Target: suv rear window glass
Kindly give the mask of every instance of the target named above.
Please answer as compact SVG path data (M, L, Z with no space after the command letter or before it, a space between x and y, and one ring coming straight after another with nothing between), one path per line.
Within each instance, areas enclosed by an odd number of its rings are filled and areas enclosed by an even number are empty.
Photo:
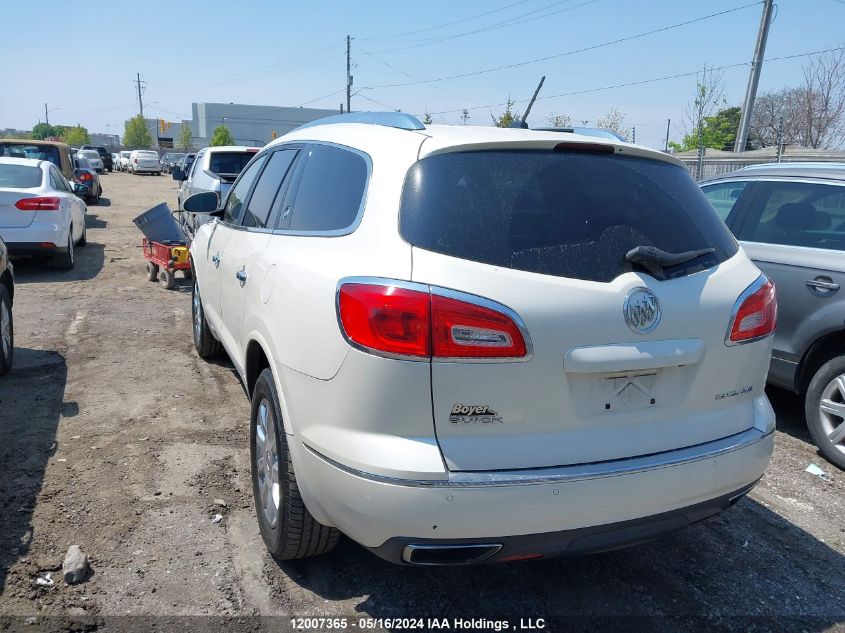
M714 248L714 252L663 272L668 279L690 273L724 262L738 251L738 244L684 168L660 161L615 155L523 150L448 153L425 158L408 170L403 191L400 215L400 234L411 244L430 251L507 268L605 283L634 268L624 255L635 246L653 246L671 253Z
M58 148L54 146L44 145L6 144L0 143L0 156L4 157L23 158L46 160L61 168L61 160Z
M25 165L0 164L0 187L19 188L35 188L40 186L42 182L42 168Z
M307 151L306 161L293 205L289 229L301 231L335 231L349 228L356 220L366 188L368 170L366 160L359 154L335 147L323 145L312 145Z
M257 152L211 152L209 170L218 175L222 175L237 176L255 155Z

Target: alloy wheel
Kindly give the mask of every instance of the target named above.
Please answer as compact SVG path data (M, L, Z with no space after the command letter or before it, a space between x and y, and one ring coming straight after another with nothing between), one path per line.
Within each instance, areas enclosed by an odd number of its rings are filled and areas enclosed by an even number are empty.
M279 467L279 458L275 427L274 416L271 405L266 398L262 398L258 406L255 424L255 462L259 495L259 504L266 525L272 529L276 527L280 502Z
M832 379L822 392L819 407L822 430L837 450L845 454L845 374L841 374Z
M198 287L195 280L192 302L194 339L197 344L199 344L201 340L202 330L202 305Z
M3 359L8 359L10 354L12 342L12 335L11 314L8 307L5 303L0 303L0 351Z

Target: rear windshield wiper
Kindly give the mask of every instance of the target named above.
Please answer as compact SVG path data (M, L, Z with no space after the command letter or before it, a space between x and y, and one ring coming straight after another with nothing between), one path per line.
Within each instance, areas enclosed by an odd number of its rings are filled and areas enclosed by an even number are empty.
M673 267L716 252L716 248L710 248L674 253L667 252L652 246L637 246L626 253L626 260L633 264L640 266L657 278L662 280L665 276L663 273L664 269Z

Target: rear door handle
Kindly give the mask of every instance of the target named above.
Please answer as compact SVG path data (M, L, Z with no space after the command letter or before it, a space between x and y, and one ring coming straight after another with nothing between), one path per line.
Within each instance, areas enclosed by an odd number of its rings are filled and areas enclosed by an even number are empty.
M245 284L247 280L247 274L245 270L245 266L241 270L237 271L235 276L240 283L240 284L242 288Z
M818 277L814 279L806 281L805 283L812 291L823 294L835 292L841 288L839 284L834 282L828 277Z
M211 257L211 259L214 264L216 268L219 267L220 259L221 259L219 253L217 253Z

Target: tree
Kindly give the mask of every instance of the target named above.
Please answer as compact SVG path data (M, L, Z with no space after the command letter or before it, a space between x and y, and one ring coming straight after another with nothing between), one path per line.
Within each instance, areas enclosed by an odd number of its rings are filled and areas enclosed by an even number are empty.
M66 144L73 146L78 146L90 143L89 135L87 129L78 124L76 126L65 128L62 136Z
M814 59L804 65L804 81L802 85L764 93L757 97L752 115L750 127L763 146L777 145L779 133L782 143L814 148L838 148L845 140L845 51L838 51Z
M463 108L461 115L462 124L467 126L467 122L470 118L469 110L467 108Z
M210 146L220 146L233 145L235 144L235 140L230 130L226 126L221 124L214 130L210 142Z
M721 109L712 116L704 117L700 136L698 126L684 136L681 143L670 142L670 147L675 151L686 151L698 148L700 141L704 147L727 151L733 151L741 115L741 108L736 106ZM747 149L759 144L755 132L751 129L747 143Z
M192 145L192 131L190 126L183 122L181 125L179 144L186 153Z
M572 127L572 121L570 116L565 114L560 114L550 113L546 118L546 122L549 127L562 128L567 128Z
M37 140L42 140L48 137L55 137L62 136L62 131L58 129L58 126L52 126L42 122L40 122L34 126L31 132L31 138Z
M154 143L145 120L140 114L133 117L126 122L123 143L127 147L139 149L150 149Z
M424 114L423 123L427 125L432 124L432 117L431 115L427 110Z
M491 112L491 118L494 126L502 128L508 128L512 122L521 118L521 114L513 111L513 106L515 105L515 101L509 95L506 104L506 108L504 112L496 118Z
M597 123L598 128L612 132L616 134L624 140L628 141L631 129L624 127L624 122L625 114L614 107L610 107L605 115L598 118Z

